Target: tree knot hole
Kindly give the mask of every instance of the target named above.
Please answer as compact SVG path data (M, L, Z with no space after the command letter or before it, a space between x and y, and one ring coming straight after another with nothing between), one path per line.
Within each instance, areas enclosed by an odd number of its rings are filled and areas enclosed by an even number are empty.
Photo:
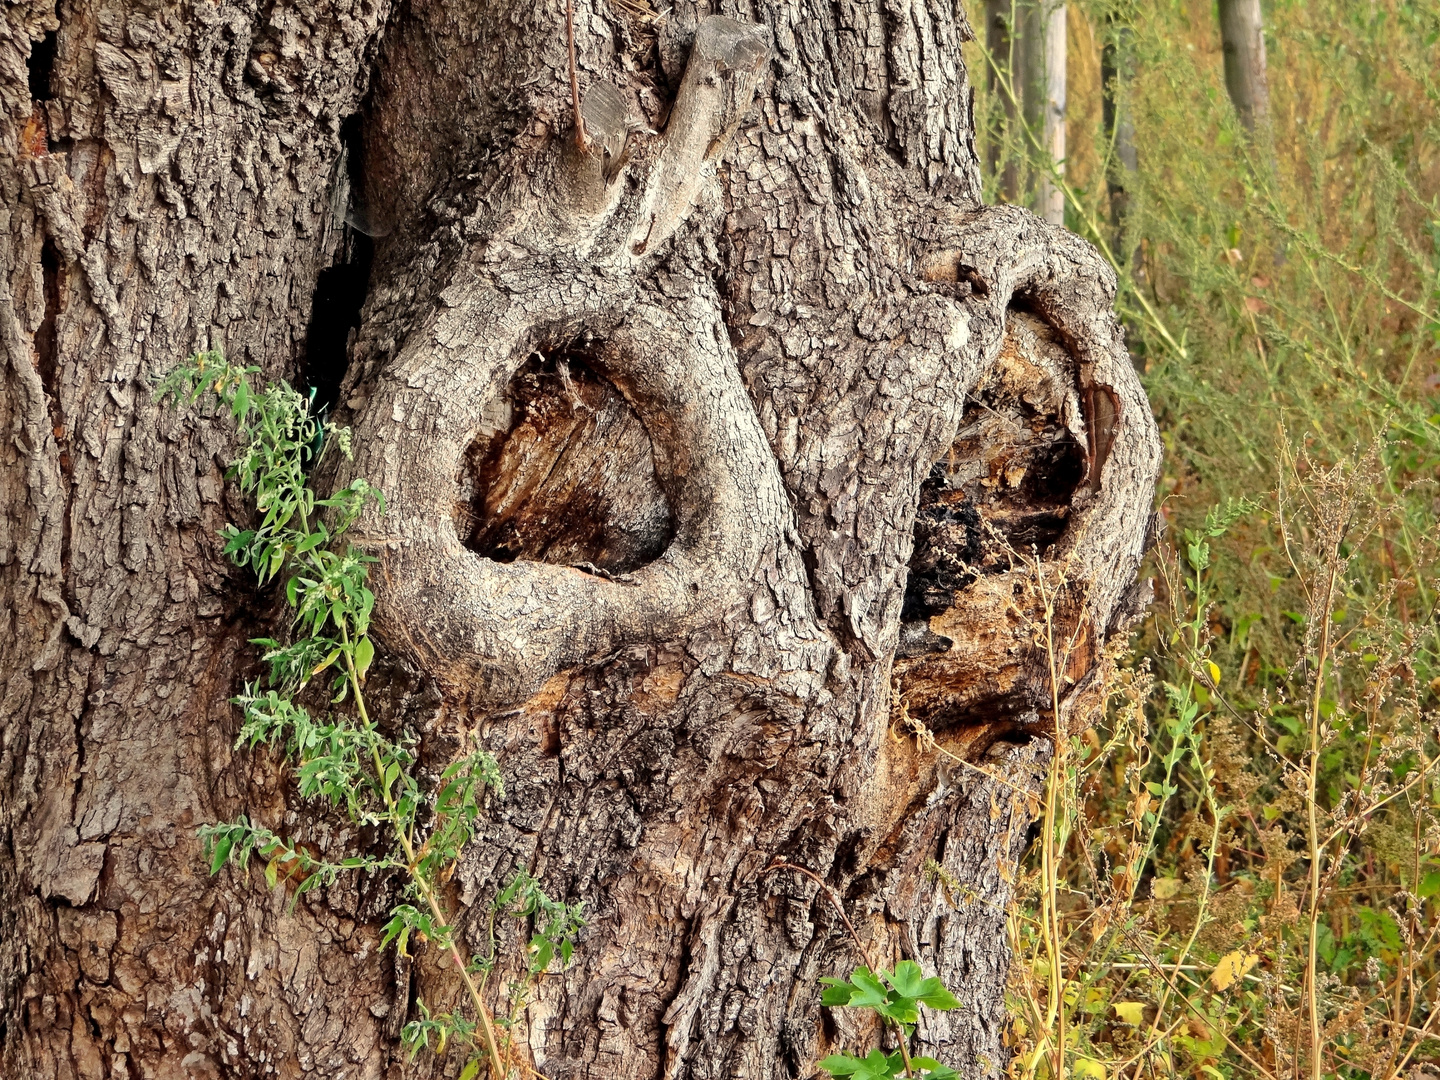
M471 445L462 468L456 528L468 549L497 562L524 560L571 566L602 576L624 575L663 555L676 534L676 521L656 473L654 446L642 420L620 390L602 374L594 345L569 343L535 351L513 378L506 393L492 404L481 431Z

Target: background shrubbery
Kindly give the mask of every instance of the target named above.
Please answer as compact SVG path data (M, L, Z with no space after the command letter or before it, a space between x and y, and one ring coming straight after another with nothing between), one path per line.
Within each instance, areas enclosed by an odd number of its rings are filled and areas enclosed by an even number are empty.
M1368 0L1279 0L1265 4L1272 118L1251 138L1226 98L1216 9L1209 1L1083 2L1070 4L1067 225L1110 251L1122 281L1119 305L1167 444L1160 508L1170 526L1155 559L1157 610L1115 662L1111 708L1061 751L1030 876L1011 922L1021 961L1013 988L1017 1076L1423 1076L1440 1058L1440 780L1436 528L1440 475L1440 4ZM992 202L1007 160L1036 175L1035 142L1005 117L1004 58L987 58L983 40L967 46ZM1117 99L1134 124L1139 169L1123 169L1102 117L1101 53L1107 40L1120 45Z

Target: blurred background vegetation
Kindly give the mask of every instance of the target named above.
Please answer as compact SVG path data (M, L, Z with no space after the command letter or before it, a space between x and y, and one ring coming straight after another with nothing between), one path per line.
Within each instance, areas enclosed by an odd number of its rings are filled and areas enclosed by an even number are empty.
M1440 1L1263 0L1268 110L1239 111L1227 90L1219 8L1207 0L1079 0L1065 6L1063 159L1038 109L1025 107L1025 2L968 2L980 39L967 45L989 200L1044 205L1059 190L1066 224L1108 254L1121 281L1118 305L1168 448L1159 506L1169 528L1152 560L1157 606L1114 660L1110 706L1059 748L1038 841L1010 923L1018 960L1012 991L1014 1076L1440 1077L1440 772L1436 728L1440 675L1436 536L1440 475Z

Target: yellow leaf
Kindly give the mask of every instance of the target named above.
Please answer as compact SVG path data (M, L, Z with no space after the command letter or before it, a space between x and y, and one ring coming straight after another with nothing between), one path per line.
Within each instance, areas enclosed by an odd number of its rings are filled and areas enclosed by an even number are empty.
M1096 1080L1106 1080L1107 1072L1103 1064L1092 1059L1081 1057L1075 1060L1072 1075L1076 1077L1090 1077Z
M1237 950L1226 955L1218 962L1211 975L1210 980L1215 989L1223 991L1233 984L1239 978L1250 971L1258 962L1258 956Z
M1214 685L1218 687L1221 681L1222 674L1220 668L1212 661L1207 661L1206 664L1207 671Z
M1183 883L1177 878L1162 878L1158 877L1152 880L1152 896L1158 900L1168 900L1178 895Z
M1143 1023L1145 1006L1143 1002L1115 1002L1112 1007L1122 1022L1137 1027Z

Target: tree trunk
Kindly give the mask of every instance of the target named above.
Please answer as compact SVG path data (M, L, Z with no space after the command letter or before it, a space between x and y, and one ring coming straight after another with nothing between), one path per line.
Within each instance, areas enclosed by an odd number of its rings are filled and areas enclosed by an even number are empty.
M1067 5L1059 0L1034 0L1020 7L1020 46L1018 51L1026 121L1040 145L1034 180L1033 207L1038 215L1053 224L1064 225L1065 194L1050 172L1051 167L1062 176L1066 151Z
M1140 273L1138 246L1128 238L1126 224L1129 209L1130 187L1139 164L1131 109L1125 84L1133 77L1133 30L1112 14L1107 20L1106 33L1102 48L1101 75L1103 91L1103 123L1113 157L1106 176L1112 224L1116 237L1115 252L1120 259L1127 260L1136 274Z
M1005 130L1009 133L1017 132L1017 99L1023 98L1023 86L1015 74L1017 70L1014 34L1018 11L1015 0L985 0L985 45L993 61L986 74L990 93L999 101L1004 117ZM1019 162L1013 152L1008 152L1004 141L999 138L988 141L986 167L990 175L999 175L999 192L1008 203L1020 203L1022 198ZM1007 80L1016 97L1007 92L1001 80Z
M1251 132L1262 130L1268 122L1269 98L1262 14L1260 0L1219 0L1219 16L1223 50L1225 79L1229 95L1243 125Z
M336 857L378 841L302 799L272 755L231 749L239 721L227 699L258 666L248 637L284 632L278 599L226 564L216 530L248 514L222 477L234 438L222 416L177 416L152 401L152 378L201 346L315 388L354 429L356 465L390 500L356 528L373 555L381 655L368 687L379 724L417 734L423 764L438 771L472 732L500 759L507 789L451 880L462 934L479 950L495 886L519 863L589 915L572 964L540 983L515 1035L551 1079L811 1077L818 1056L875 1035L849 1010L820 1011L817 980L859 962L834 906L793 864L827 880L874 956L915 959L955 988L965 1008L924 1019L913 1044L978 1078L1004 1073L1005 908L1054 734L1095 708L1103 642L1137 610L1132 581L1146 542L1160 442L1110 308L1115 279L1089 246L1021 210L981 207L962 43L972 31L952 5L702 4L682 0L662 19L635 0L575 0L575 35L586 139L573 129L563 2L135 4L25 0L7 7L0 45L2 342L0 620L0 1037L5 1077L455 1076L466 1049L406 1057L396 1037L418 1000L446 1009L460 985L434 953L379 951L379 928L402 883L386 876L345 879L294 904L254 868L207 877L194 829L243 812ZM519 956L509 940L492 991Z

